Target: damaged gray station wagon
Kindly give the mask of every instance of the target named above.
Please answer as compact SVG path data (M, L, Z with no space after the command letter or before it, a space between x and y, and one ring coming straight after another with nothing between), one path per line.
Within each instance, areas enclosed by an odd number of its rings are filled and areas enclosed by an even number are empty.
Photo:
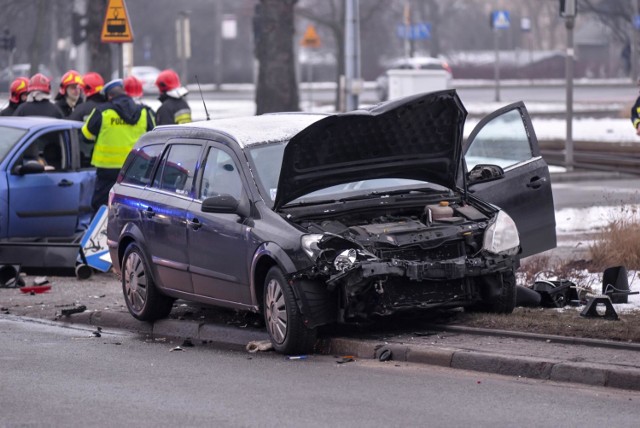
M554 211L548 167L542 158L528 114L523 103L510 104L482 120L463 144L463 130L467 113L455 91L449 90L393 100L368 109L333 115L284 113L160 127L142 137L131 152L110 195L108 239L113 266L121 273L125 301L132 316L144 321L168 316L175 298L263 313L270 338L277 352L300 353L312 351L319 326L335 323L350 323L403 311L447 307L464 307L509 314L515 306L515 274L521 258L556 246Z

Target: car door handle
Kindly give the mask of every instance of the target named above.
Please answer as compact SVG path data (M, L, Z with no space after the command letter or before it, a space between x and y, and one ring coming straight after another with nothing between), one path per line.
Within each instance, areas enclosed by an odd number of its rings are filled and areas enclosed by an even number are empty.
M74 184L73 182L66 179L62 179L58 184L59 187L69 187L73 185Z
M199 229L202 227L202 223L196 218L192 219L194 220L187 220L188 225L194 230L194 231Z
M155 214L155 213L151 207L147 207L147 209L142 211L143 216L144 216L147 218L152 218Z
M546 184L547 179L543 177L535 177L530 180L530 182L526 186L535 189L537 189L541 187L545 182Z

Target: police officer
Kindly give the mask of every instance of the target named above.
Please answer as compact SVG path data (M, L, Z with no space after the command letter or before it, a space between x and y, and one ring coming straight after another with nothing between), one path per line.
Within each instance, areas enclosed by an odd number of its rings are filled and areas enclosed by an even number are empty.
M109 191L116 181L119 172L128 154L141 135L154 128L154 120L148 109L135 103L125 92L122 79L116 79L107 83L102 90L108 100L94 109L82 128L82 133L88 140L95 141L91 164L96 167L96 182L92 202L94 212L107 203Z
M51 84L49 78L40 73L37 73L30 78L27 89L28 93L26 102L22 103L15 111L14 116L45 116L57 118L63 118L63 114L57 106L50 101L50 96Z
M77 105L73 112L69 115L68 119L73 120L81 121L85 122L93 110L95 108L106 101L103 94L101 92L104 86L104 81L101 75L96 72L89 72L82 76L82 80L84 84L85 101L81 104Z
M170 69L165 69L158 76L155 83L159 90L160 94L159 99L162 103L156 114L156 125L191 123L191 110L188 104L184 98L187 95L188 91L185 87L181 86L180 80L176 72Z
M62 112L65 118L70 115L78 104L82 103L81 94L82 96L83 81L81 76L76 70L70 70L62 76L60 84L59 91L55 98L55 103Z
M27 97L27 91L29 79L25 77L18 77L11 83L10 88L10 92L9 105L4 109L0 112L0 116L12 116L19 105L25 101Z

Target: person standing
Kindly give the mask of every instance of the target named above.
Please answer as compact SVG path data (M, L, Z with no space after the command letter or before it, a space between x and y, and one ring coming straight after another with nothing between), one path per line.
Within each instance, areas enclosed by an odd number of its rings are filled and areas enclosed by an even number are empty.
M87 72L82 78L84 85L85 101L77 106L74 110L68 117L68 119L85 122L93 110L95 108L106 101L102 93L101 92L104 86L104 81L101 75L96 72Z
M192 121L191 116L191 110L185 98L188 93L187 89L181 85L179 77L176 72L170 69L165 69L158 76L155 83L160 93L159 99L162 104L158 109L156 115L156 124L160 125L188 123Z
M76 70L68 70L62 77L60 84L59 91L55 98L55 103L62 112L66 119L74 110L76 106L82 102L81 97L83 85L83 81L81 76Z
M636 131L636 134L640 136L640 96L638 96L632 108L631 109L631 120L634 127ZM640 88L640 78L637 83Z
M27 100L16 109L14 116L44 116L58 118L63 118L63 114L59 108L50 101L50 96L51 84L49 78L40 73L37 73L29 79Z
M153 116L155 117L155 113L153 109L141 101L144 94L142 82L134 76L130 75L124 79L124 88L126 93L138 104L149 109Z
M0 116L12 116L19 105L26 101L27 95L27 91L28 87L29 79L25 77L18 77L11 83L10 88L10 92L9 105L0 112Z
M107 204L109 191L116 181L119 171L131 149L140 137L146 132L154 128L154 120L148 109L135 103L125 92L122 79L115 79L104 85L103 92L108 100L94 109L82 128L82 133L89 141L95 141L91 164L96 167L96 182L91 204L95 213L103 205Z

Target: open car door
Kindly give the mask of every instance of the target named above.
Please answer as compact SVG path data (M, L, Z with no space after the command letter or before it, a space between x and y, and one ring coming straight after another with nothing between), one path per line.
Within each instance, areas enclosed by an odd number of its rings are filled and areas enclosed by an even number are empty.
M495 204L509 214L516 223L519 231L522 249L521 257L529 256L556 247L555 216L552 191L548 166L541 156L536 136L528 113L523 103L519 102L504 107L487 116L479 122L464 144L464 158L469 175L468 184L470 193L483 200ZM503 175L499 168L483 167L483 165L498 165L503 171Z

